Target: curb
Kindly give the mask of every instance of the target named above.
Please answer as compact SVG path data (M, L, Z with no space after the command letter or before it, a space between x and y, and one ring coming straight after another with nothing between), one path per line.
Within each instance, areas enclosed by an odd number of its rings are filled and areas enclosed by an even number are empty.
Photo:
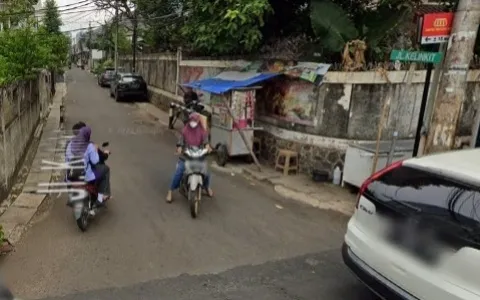
M0 217L0 223L3 228L4 237L9 244L14 245L19 242L22 236L41 205L47 197L47 194L33 194L32 190L28 191L28 187L37 186L39 182L50 182L54 174L54 171L35 172L30 171L23 186L22 191L11 205L5 211ZM55 149L59 146L58 137L61 133L59 130L61 125L62 109L66 93L66 83L57 83L56 88L57 93L53 98L46 117L40 120L39 124L33 133L36 138L40 137L39 145L31 166L29 170L36 169L40 170L43 160L55 161L56 151L50 151L43 153L39 150L41 147L52 146L52 140L55 139Z
M306 204L319 209L336 211L350 217L354 211L354 203L347 200L342 201L335 197L335 194L328 190L329 185L325 185L326 189L323 193L317 192L312 192L308 193L304 191L305 187L303 189L300 185L298 189L290 186L288 186L281 182L283 175L271 172L261 173L246 167L247 168L242 168L244 177L249 177L272 186L273 190L283 197Z

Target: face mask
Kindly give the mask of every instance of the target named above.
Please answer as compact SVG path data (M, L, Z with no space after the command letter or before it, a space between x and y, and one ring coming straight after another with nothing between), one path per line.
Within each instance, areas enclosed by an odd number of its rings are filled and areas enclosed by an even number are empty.
M192 121L189 123L190 127L195 128L197 127L198 123L194 121Z

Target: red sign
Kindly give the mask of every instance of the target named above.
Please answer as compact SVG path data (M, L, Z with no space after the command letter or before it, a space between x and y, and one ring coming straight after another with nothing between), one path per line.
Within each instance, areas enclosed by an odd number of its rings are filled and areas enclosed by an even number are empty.
M422 30L422 37L447 37L450 35L452 27L454 14L452 13L434 13L430 14L425 14L424 16Z

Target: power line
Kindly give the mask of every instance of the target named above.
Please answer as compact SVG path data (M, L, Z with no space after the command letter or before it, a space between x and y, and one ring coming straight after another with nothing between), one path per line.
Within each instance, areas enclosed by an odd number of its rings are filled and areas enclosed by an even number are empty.
M66 13L71 13L71 11L76 9L83 8L87 7L94 3L87 3L91 1L92 0L84 0L79 2L84 4L79 5L79 3L71 4L69 6L76 5L78 6L67 8L61 11L57 6L57 11L59 14ZM0 15L4 16L8 16L27 15L34 14L38 12L44 13L45 12L49 10L46 8L42 8L44 9L27 11L18 12L4 13L0 13ZM82 11L78 11L76 12L80 12Z
M76 3L63 5L61 6L57 6L57 9L66 8L64 7L69 7L77 5L84 4L90 2L89 4L94 4L90 1L92 0L82 0ZM36 11L39 11L37 12L45 11L48 9L44 7L42 8Z
M74 21L77 21L81 19L89 16L93 14L95 12L92 12L88 13L84 15L70 17L69 19L63 21L65 22L64 25L70 23Z

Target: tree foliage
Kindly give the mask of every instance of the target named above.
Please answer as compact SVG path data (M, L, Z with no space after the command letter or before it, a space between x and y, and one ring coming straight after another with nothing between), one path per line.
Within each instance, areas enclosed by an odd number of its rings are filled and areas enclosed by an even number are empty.
M268 0L219 0L215 1L201 0L191 0L185 3L185 8L188 12L188 16L183 26L181 31L186 41L189 41L195 50L212 55L217 55L235 53L249 53L258 47L262 41L262 34L261 29L264 25L265 16L272 10Z
M114 53L116 37L117 34L115 22L108 22L105 24L103 24L99 32L92 33L88 32L80 37L80 41L84 43L88 47L92 49L96 49L104 51L107 53L107 57L114 58ZM131 43L127 37L128 30L124 25L119 25L118 34L118 51L120 55L131 54L132 50Z
M20 25L14 28L8 28L0 32L0 73L0 85L8 84L18 80L30 78L42 69L48 69L54 71L61 69L67 61L70 43L69 38L60 32L59 14L56 27L52 26L48 27L43 25L36 29L36 20L29 14L18 14L13 12L18 11L18 7L22 7L20 1L15 1L15 5L4 11L4 16L14 15L17 16L21 15ZM43 24L56 24L53 22L45 22L50 20L46 17ZM54 16L54 14L48 14L47 8L46 15Z
M414 9L423 1L417 0L238 0L118 0L93 0L100 8L114 8L117 2L122 16L121 22L125 27L125 34L132 32L132 23L138 24L138 33L148 45L143 49L150 52L167 51L175 51L179 46L191 53L211 56L226 55L293 52L289 56L295 57L295 52L301 52L306 55L320 53L323 61L340 62L343 47L351 40L365 40L367 47L366 55L369 61L384 61L393 47L407 48L411 46L415 35L415 25L412 21ZM450 5L453 1L443 0Z
M313 0L311 8L310 16L312 28L320 43L322 49L327 52L340 52L347 42L357 39L364 40L371 51L379 53L382 53L381 45L384 40L393 32L402 24L409 24L410 20L415 3L410 1L402 0L387 0L375 1L371 0L361 1L356 1L354 5L344 5L344 2L329 0Z
M56 34L60 33L60 27L63 25L60 16L57 5L55 1L56 0L47 0L45 3L45 13L43 17L43 24L47 32L54 34Z

